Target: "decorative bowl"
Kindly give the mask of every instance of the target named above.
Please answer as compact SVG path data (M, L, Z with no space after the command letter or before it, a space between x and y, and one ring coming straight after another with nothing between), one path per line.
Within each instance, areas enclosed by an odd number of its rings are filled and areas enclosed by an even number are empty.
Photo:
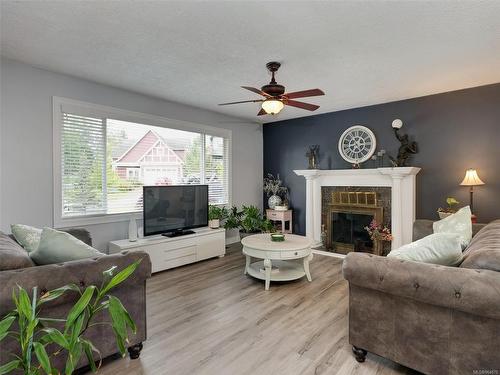
M272 234L271 235L271 241L276 242L282 242L286 239L285 238L284 234L278 233L274 233Z

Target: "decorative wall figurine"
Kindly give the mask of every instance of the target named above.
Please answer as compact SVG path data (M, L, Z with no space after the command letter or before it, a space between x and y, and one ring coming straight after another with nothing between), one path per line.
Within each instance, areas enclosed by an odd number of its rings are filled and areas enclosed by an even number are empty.
M310 148L306 154L308 158L308 169L319 169L319 150L320 146L318 145L312 145L308 147Z
M397 158L393 158L393 157L389 155L391 162L394 167L404 167L409 157L413 154L418 153L418 144L414 141L410 141L407 134L400 134L399 132L403 124L402 120L398 119L395 119L392 124L396 138L400 141L401 145L398 150Z

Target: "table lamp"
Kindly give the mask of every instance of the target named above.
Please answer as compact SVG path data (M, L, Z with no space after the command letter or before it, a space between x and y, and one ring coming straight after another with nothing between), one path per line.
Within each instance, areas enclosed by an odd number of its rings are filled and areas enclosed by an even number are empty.
M469 193L470 191L470 208L472 213L474 213L473 208L473 187L476 186L480 185L484 185L484 183L479 177L475 169L468 169L463 180L460 184L460 185L465 186L469 186L470 188Z

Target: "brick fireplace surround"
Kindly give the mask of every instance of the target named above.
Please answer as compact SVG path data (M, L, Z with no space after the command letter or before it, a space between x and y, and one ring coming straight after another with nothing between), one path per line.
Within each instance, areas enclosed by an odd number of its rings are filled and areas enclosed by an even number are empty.
M296 174L305 178L306 182L306 236L312 239L315 247L321 246L321 231L322 199L321 195L322 187L342 186L353 187L391 187L391 230L394 237L391 247L394 249L412 241L412 226L415 219L416 193L416 176L421 168L413 167L395 167L393 168L357 169L329 170L294 170ZM333 253L317 251L322 254L334 256L343 256Z

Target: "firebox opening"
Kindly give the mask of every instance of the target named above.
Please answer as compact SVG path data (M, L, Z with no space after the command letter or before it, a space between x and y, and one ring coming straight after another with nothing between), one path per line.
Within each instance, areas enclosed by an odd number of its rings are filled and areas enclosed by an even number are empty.
M333 250L339 253L346 254L352 251L372 253L374 245L367 232L364 228L369 225L373 219L373 215L348 212L332 212L331 219L331 241Z

